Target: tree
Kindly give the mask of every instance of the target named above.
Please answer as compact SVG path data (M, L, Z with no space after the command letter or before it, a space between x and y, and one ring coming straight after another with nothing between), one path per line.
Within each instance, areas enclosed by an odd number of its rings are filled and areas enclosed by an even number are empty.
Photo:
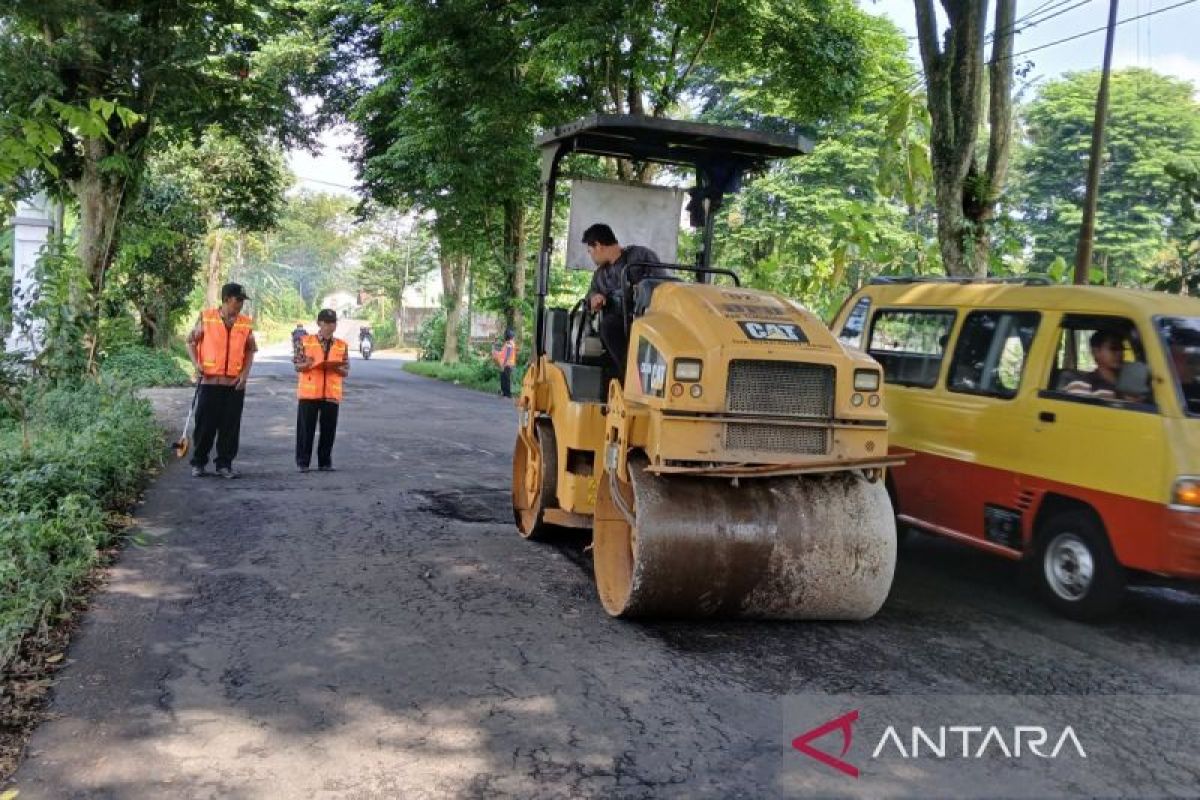
M78 252L89 281L92 305L98 304L107 269L116 253L120 215L133 202L156 133L169 138L198 133L214 122L288 141L304 141L307 132L292 85L305 49L297 32L302 19L298 0L197 0L175 3L133 4L118 0L89 0L69 3L40 0L10 0L0 32L0 118L25 115L29 109L49 108L41 121L54 127L54 155L38 167L38 177L55 195L71 195L79 207Z
M544 3L455 0L439 4L345 0L335 3L327 22L340 54L364 68L348 69L344 60L323 72L337 76L332 107L358 124L364 143L358 159L361 179L373 199L384 204L412 203L435 213L449 324L455 331L469 264L485 275L491 262L504 265L505 284L498 293L507 322L519 323L527 265L524 245L525 213L536 197L537 155L530 143L537 127L557 124L592 111L660 115L680 112L681 98L693 96L718 78L759 99L770 96L773 110L824 119L845 112L860 92L867 58L862 33L865 17L849 0L713 0L709 3L552 0ZM456 358L455 344L447 339L446 360ZM644 164L635 176L646 179L653 170Z
M231 269L231 279L244 283L257 302L265 301L270 293L281 293L291 287L298 293L306 309L312 310L328 289L352 287L354 279L348 273L348 257L356 241L351 200L341 195L303 191L288 198L275 229L260 237L244 237L243 257ZM250 246L252 238L259 239Z
M1165 167L1176 159L1200 158L1200 105L1194 98L1192 84L1143 69L1127 69L1113 72L1097 216L1095 251L1099 264L1107 263L1108 283L1136 286L1149 285L1174 251L1169 232L1179 209L1178 193ZM1083 203L1084 181L1099 72L1073 73L1045 86L1023 114L1027 143L1020 156L1017 182L1018 208L1030 225L1034 269L1044 270L1059 256L1070 259L1076 248Z
M1172 182L1178 207L1173 217L1170 233L1175 246L1175 264L1177 275L1172 275L1160 281L1156 288L1175 291L1185 295L1200 290L1200 158L1179 157L1167 164L1165 170Z
M405 218L395 213L384 213L369 225L372 231L365 235L372 238L363 253L356 274L359 289L370 294L382 296L390 303L398 334L403 338L404 330L405 294L408 288L424 279L439 263L429 227L411 218Z
M987 275L990 225L1005 184L1011 149L1011 93L1013 70L1012 54L1015 24L1015 0L997 0L990 58L986 78L984 68L985 34L988 0L941 0L949 26L940 40L933 0L914 0L920 49L925 75L931 124L931 153L938 220L938 238L944 266L949 275ZM981 165L977 146L983 118L985 83L988 87L988 132L986 162Z
M184 308L200 267L200 250L205 230L204 209L187 180L170 171L170 162L157 162L152 165L139 193L138 199L127 215L118 256L113 266L113 278L106 287L106 293L116 293L133 304L138 313L143 345L162 348L167 346L174 319Z

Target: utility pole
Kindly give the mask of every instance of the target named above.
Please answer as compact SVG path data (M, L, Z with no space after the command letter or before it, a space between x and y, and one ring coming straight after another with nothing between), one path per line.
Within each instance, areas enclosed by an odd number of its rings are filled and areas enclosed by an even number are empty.
M1102 72L1094 121L1083 213L1075 262L1074 283L1080 285L1088 284L1091 265L1096 212L1105 123L1107 116L1112 55L1119 0L1110 0L1110 5Z

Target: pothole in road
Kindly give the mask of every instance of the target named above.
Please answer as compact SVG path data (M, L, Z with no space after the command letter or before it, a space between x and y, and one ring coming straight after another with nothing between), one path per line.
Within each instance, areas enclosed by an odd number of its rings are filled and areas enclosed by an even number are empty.
M472 523L512 523L511 499L507 491L492 489L474 489L472 490L442 490L416 492L428 505L427 510L439 517L456 521Z

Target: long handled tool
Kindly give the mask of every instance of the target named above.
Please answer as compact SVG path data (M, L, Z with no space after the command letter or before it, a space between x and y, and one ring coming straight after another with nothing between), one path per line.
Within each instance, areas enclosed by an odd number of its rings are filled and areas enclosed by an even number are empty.
M174 443L172 447L177 458L183 458L188 452L190 448L190 441L188 432L192 419L195 408L199 390L202 381L198 378L196 389L193 396L185 422L181 436L178 441Z

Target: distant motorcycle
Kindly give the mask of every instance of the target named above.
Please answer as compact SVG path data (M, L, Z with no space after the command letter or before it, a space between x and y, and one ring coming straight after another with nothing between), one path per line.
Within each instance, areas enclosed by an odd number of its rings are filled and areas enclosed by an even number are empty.
M373 349L373 337L369 330L364 328L360 330L359 337L359 345L360 353L365 360L369 360Z

